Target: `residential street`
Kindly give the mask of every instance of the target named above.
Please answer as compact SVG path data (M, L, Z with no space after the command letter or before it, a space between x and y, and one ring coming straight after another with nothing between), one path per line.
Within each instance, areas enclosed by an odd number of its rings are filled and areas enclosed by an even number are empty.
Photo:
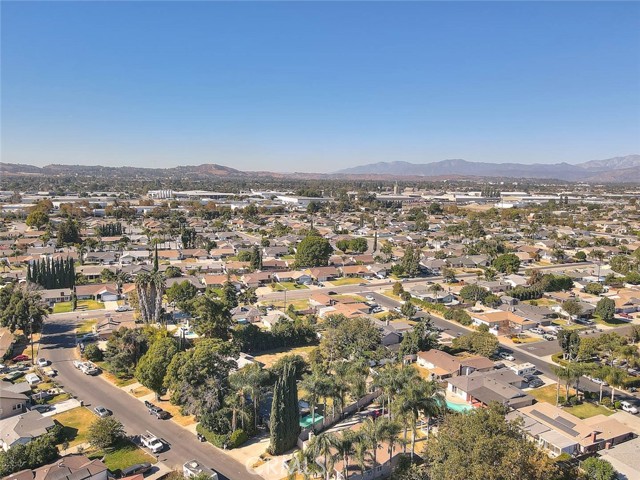
M256 480L262 478L250 472L244 466L207 443L199 442L191 432L169 420L159 420L149 415L143 403L101 378L86 376L74 367L71 360L75 359L75 336L76 314L71 314L51 315L45 326L40 355L52 361L53 367L59 371L58 380L65 389L82 400L89 409L101 404L112 411L115 417L122 421L129 435L138 435L149 430L166 442L170 447L159 455L159 460L180 472L185 461L195 459L218 472L225 478L236 480Z

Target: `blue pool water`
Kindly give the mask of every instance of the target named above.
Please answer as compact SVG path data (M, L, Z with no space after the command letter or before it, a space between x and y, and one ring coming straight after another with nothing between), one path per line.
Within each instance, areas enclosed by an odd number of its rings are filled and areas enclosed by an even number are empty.
M451 401L447 400L446 401L447 408L456 412L466 412L473 409L470 405L457 403L449 402Z

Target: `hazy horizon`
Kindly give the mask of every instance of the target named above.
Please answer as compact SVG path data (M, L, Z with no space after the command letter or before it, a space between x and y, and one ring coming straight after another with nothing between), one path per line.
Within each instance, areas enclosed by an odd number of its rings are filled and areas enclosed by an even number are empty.
M640 153L640 5L636 2L431 2L329 3L119 2L2 2L2 94L1 161L36 165L63 164L157 167L214 163L242 170L325 173L369 163L403 161L420 164L450 159L497 163L576 163Z

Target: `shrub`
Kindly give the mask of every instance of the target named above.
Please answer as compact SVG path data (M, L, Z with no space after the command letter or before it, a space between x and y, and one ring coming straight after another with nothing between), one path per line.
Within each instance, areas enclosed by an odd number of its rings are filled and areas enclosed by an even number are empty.
M93 362L98 362L103 360L103 353L96 344L90 344L85 347L84 354L87 359Z
M208 442L219 448L223 448L226 443L227 443L228 435L224 434L217 434L210 431L204 427L199 423L196 428L197 433L203 435Z
M229 437L227 444L227 448L231 449L240 447L242 445L248 440L247 434L242 429L238 429L233 431Z
M603 405L607 407L610 407L611 405L611 399L608 397L604 397L601 403Z
M621 409L621 402L619 401L615 401L614 406L614 408L618 410Z

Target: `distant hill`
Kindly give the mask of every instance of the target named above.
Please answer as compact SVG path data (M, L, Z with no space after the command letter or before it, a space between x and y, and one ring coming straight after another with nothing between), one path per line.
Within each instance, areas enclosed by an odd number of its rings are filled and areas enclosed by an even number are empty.
M594 160L578 164L559 163L551 164L492 163L484 162L471 162L461 159L452 159L429 163L419 164L399 161L393 162L381 162L344 169L334 173L346 175L367 175L404 176L411 175L432 177L437 176L456 175L490 177L523 178L553 179L569 181L624 182L640 182L640 155L630 155L623 157L618 157L602 160Z
M191 166L181 166L169 168L117 167L82 165L67 165L55 164L42 167L20 164L0 163L0 177L5 176L89 176L134 179L175 179L269 177L273 178L310 179L374 179L379 180L398 178L408 179L418 176L434 180L457 179L479 180L483 178L505 179L510 178L535 179L549 179L565 181L580 181L596 183L640 183L640 154L601 160L594 160L577 164L560 163L554 164L534 164L471 162L461 159L453 159L430 163L420 164L399 161L393 162L382 162L344 169L331 174L311 173L307 172L281 173L262 171L243 171L214 163Z

